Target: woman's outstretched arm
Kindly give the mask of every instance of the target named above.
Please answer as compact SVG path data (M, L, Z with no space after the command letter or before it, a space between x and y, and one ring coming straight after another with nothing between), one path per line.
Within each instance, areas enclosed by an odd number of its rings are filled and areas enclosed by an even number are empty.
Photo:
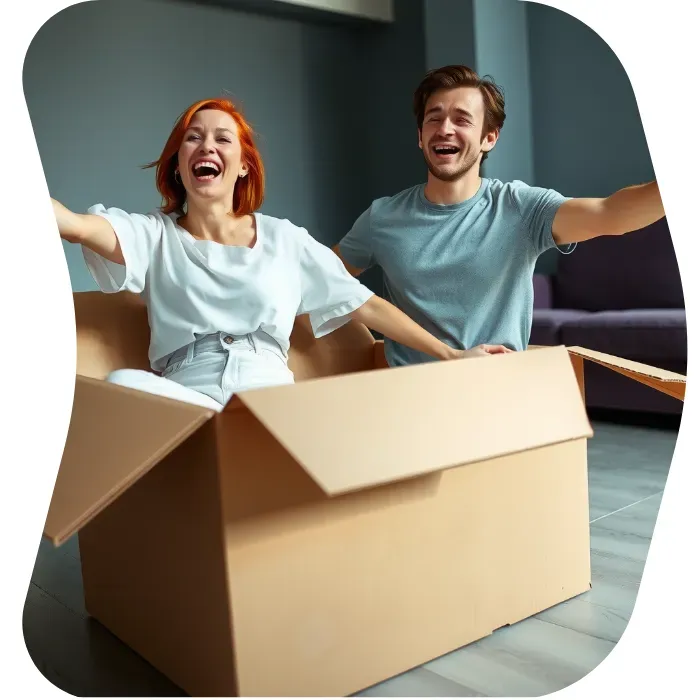
M502 345L481 345L471 349L463 350L452 348L432 335L399 309L377 295L373 295L369 300L349 315L368 327L399 343L440 360L447 360L510 352L511 350Z
M83 245L113 263L124 265L125 261L118 239L110 223L103 217L91 214L76 214L52 197L52 203L61 238L69 242Z

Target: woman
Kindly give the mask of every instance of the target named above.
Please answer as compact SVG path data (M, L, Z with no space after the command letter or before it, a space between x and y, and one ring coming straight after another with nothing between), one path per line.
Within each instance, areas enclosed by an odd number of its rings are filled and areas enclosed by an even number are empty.
M331 332L353 318L401 343L443 360L506 351L502 346L481 346L470 351L455 350L432 336L394 306L380 299L348 273L335 254L305 231L289 222L258 213L264 194L264 168L249 125L230 101L221 98L196 102L181 115L169 137L159 160L145 167L156 167L157 188L165 200L159 213L144 215L96 205L80 216L52 199L61 238L81 245L87 265L101 290L110 293L126 290L143 295L147 305L151 332L149 359L154 373L128 369L112 372L108 381L221 410L234 393L248 389L294 382L287 364L290 336L296 315L308 313L316 338Z

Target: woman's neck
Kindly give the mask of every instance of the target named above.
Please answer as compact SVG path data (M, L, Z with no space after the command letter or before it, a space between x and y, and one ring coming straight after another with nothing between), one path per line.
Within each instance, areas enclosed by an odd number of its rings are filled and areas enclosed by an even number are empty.
M252 246L255 240L255 235L253 217L249 215L236 216L231 210L229 206L219 203L208 204L204 206L199 206L195 203L188 203L186 214L178 220L178 224L184 228L196 239L208 240L228 245Z

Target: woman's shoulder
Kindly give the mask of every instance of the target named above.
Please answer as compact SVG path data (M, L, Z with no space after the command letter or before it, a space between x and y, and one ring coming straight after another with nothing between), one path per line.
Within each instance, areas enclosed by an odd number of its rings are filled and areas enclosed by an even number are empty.
M159 210L154 210L145 212L134 212L123 208L112 206L108 207L101 203L90 206L87 210L87 214L99 215L109 219L113 219L132 222L133 224L151 228L155 228L162 229L168 227L175 227L176 223L171 215L166 214Z
M271 238L298 245L305 245L310 235L306 229L293 223L288 219L284 219L256 212L256 216L260 222L267 236Z

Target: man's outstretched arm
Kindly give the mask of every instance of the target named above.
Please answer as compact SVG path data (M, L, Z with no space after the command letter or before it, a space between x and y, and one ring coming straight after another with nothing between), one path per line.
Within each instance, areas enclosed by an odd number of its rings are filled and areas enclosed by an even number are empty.
M646 184L624 188L605 198L578 198L570 199L560 206L553 221L553 236L557 246L580 242L601 236L620 235L643 228L661 219L665 214L659 191L658 185L656 181Z

